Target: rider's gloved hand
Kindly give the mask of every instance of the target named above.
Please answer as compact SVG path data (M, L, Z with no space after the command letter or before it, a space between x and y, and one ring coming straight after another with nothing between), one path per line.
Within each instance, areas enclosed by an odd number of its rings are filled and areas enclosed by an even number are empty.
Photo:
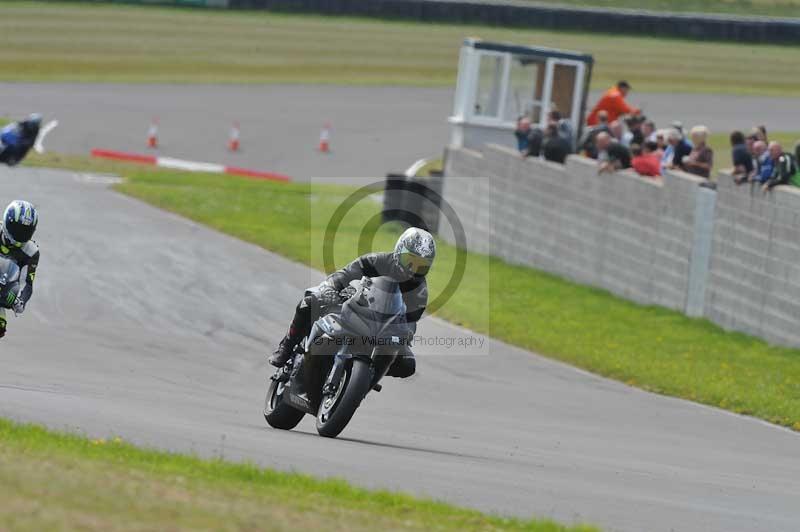
M13 310L16 315L19 315L23 313L25 309L25 303L22 299L21 297L17 297L12 307Z
M328 284L323 284L320 288L319 296L319 300L322 305L325 306L337 304L341 301L341 297L338 290L334 287Z
M349 285L339 292L342 298L347 299L351 298L357 292L356 288L350 285Z

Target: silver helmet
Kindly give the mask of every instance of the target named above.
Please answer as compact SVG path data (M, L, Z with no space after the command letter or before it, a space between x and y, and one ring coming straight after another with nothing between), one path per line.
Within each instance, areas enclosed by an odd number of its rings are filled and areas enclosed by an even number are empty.
M417 276L425 276L432 266L436 253L436 245L433 236L428 232L422 229L414 227L410 227L399 237L394 250L394 256L400 266L406 274Z

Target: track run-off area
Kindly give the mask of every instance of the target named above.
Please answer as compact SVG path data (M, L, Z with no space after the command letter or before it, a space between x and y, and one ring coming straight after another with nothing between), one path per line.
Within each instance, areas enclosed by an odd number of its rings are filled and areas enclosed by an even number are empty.
M374 87L355 87L316 85L214 85L39 83L0 83L0 117L16 118L35 111L59 120L60 126L47 136L46 147L51 151L86 155L93 148L140 152L282 173L298 179L357 177L383 178L387 172L403 171L419 158L440 156L449 139L448 117L452 112L454 88ZM634 92L630 99L662 128L678 119L687 127L704 123L714 132L726 134L735 129L746 131L755 124L766 124L771 131L797 131L800 127L800 107L794 98L724 95ZM146 146L147 128L154 117L159 121L159 149L150 151ZM325 155L316 151L321 129L326 122L331 125L331 152ZM235 121L241 126L241 151L232 154L227 147L229 131ZM592 91L592 101L601 92Z
M388 380L382 392L370 395L339 440L319 438L309 417L292 433L267 428L260 414L268 371L265 355L281 336L302 289L319 281L321 273L112 191L112 178L43 169L0 169L0 195L26 198L38 204L42 216L37 238L43 253L33 301L21 319L12 319L2 347L3 371L0 377L0 415L100 437L114 435L145 446L253 462L278 469L341 477L361 486L399 489L505 515L552 517L565 523L583 521L620 531L793 531L800 520L800 435L754 419L635 389L485 338L485 349L469 352L419 347L418 375L406 381ZM419 325L422 336L460 338L477 335L429 317Z

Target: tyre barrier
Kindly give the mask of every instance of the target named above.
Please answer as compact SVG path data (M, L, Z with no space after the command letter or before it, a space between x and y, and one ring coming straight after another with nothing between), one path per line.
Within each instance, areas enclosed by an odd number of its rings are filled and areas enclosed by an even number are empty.
M239 9L263 9L285 12L409 19L427 22L475 23L494 26L599 31L616 34L620 33L652 35L704 40L718 40L761 43L800 43L800 19L765 17L753 17L688 13L684 14L626 9L576 8L510 1L506 3L494 2L487 3L453 0L228 0L228 7Z

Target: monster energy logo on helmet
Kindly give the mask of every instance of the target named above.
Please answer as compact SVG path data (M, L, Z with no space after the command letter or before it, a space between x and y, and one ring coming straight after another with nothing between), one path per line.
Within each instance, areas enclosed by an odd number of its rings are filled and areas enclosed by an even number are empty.
M428 232L420 228L412 227L404 232L399 238L395 247L394 254L400 265L407 273L417 276L423 276L427 274L431 267L436 253L436 247L434 237Z

